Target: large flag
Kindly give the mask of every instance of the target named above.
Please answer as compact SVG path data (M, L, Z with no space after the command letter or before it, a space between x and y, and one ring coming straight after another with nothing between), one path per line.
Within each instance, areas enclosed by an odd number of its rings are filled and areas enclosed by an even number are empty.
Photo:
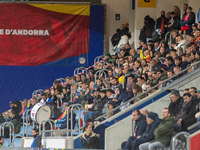
M27 66L36 66L60 60L63 60L68 58L86 54L86 56L89 51L89 29L90 5L77 5L55 4L0 4L0 65ZM84 57L79 61L85 62Z

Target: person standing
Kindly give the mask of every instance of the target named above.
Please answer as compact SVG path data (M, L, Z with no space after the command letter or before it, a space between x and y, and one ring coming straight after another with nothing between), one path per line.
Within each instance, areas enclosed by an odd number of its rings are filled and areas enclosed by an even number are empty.
M31 146L31 147L35 147L40 148L42 144L42 139L40 135L39 134L39 130L37 128L33 128L32 133L34 138L32 143Z
M159 29L163 32L161 33L162 39L164 38L167 31L167 28L168 20L165 16L165 12L163 9L161 12L161 17L159 17L156 21L156 29Z
M86 124L85 127L85 132L82 134L81 139L82 144L83 148L88 149L100 149L99 134L93 133L93 126L90 124Z

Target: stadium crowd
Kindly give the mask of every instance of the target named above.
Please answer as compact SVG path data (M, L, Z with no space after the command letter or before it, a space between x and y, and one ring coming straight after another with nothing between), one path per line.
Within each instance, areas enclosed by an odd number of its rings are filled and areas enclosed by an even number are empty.
M200 46L199 42L200 38L200 22L195 24L195 14L190 6L183 4L184 12L181 20L180 11L178 7L174 5L174 11L170 12L165 16L165 11L161 11L161 16L156 21L148 15L144 17L144 26L141 30L139 38L140 42L140 46L136 50L129 45L128 41L131 37L127 23L121 25L120 29L118 29L111 39L115 52L111 54L108 52L104 54L104 62L96 63L94 67L89 68L89 74L78 74L73 77L65 77L66 82L62 86L56 79L52 89L45 89L44 93L38 98L32 98L31 104L27 99L23 100L22 104L17 100L9 103L12 110L10 117L5 121L12 121L14 125L16 134L20 132L20 126L19 125L25 111L33 108L36 103L41 102L51 106L52 110L51 119L54 119L59 127L58 130L66 129L67 125L62 120L70 122L73 119L73 127L70 126L70 129L75 127L75 119L76 115L70 109L70 117L67 121L67 110L71 104L81 104L85 110L84 116L86 123L91 119L94 120L98 117L106 113L103 119L108 118L121 111L130 105L134 104L165 86L184 75L193 71L198 65L176 76L181 71L193 65L200 60ZM199 129L198 127L193 131L188 131L186 128L200 120L199 104L200 100L200 91L193 87L184 90L183 98L180 96L179 91L172 91L171 96L171 103L163 111L163 120L159 119L157 114L153 112L148 113L148 110L134 110L132 115L135 122L134 134L126 142L122 143L122 149L148 149L152 150L156 147L161 147L168 146L174 131L178 132L182 131L193 132ZM91 132L92 126L87 124L86 129L86 134L82 138L87 140L97 136ZM170 31L172 34L172 41L165 41L165 34ZM168 81L157 87L152 89L151 88L160 83L173 76L172 80ZM139 95L140 97L131 101L125 105L122 104ZM109 113L108 112L119 106L119 108ZM31 118L27 124L32 124ZM181 46L181 44L186 44L186 47ZM94 147L99 147L99 142ZM86 141L82 143L88 146ZM151 89L148 93L144 91ZM25 113L24 118L28 117ZM102 119L97 120L102 122Z

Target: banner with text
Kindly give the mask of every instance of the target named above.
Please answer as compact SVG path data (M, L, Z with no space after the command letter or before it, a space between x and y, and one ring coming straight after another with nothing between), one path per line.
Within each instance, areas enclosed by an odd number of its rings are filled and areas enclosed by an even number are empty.
M63 60L70 58L70 62L72 58L77 59L77 56L85 56L76 61L82 64L86 62L87 55L89 51L89 29L90 9L90 5L78 5L56 4L0 4L0 23L1 21L0 30L0 65L27 66L36 66L56 61Z

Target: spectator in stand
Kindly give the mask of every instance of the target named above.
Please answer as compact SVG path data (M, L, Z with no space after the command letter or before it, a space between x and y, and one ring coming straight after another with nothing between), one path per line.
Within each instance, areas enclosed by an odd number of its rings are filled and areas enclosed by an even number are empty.
M177 55L177 50L173 48L170 50L170 56L174 59ZM167 57L168 57L168 56L167 55Z
M179 19L180 21L180 10L178 6L174 6L174 9L173 7L175 14Z
M179 66L175 66L173 69L175 75L181 72L181 68ZM180 75L177 76L180 77L184 74L180 74Z
M134 60L137 60L138 56L138 55L135 49L131 49L129 53L132 57L133 55Z
M22 106L20 101L16 99L15 101L14 99L12 111L15 111L16 116L17 115L21 114Z
M148 110L144 108L140 110L141 114L145 116L147 116L149 112L148 111Z
M55 80L53 85L54 91L56 89L60 92L62 92L63 86L59 84L60 83L56 80Z
M88 83L94 82L95 80L95 76L94 78L95 72L94 70L90 70L89 73L89 79Z
M65 106L70 100L70 95L71 91L70 93L70 87L67 87L63 88L63 93L61 99L62 97L63 103L63 108L65 108Z
M184 89L184 93L183 91L184 95L185 93L189 93L189 88Z
M192 13L192 8L189 6L188 6L186 11L187 13L187 14L183 16L182 20L180 21L180 25L182 26L181 30L182 30L184 34L182 35L184 35L184 39L188 39L190 34L191 34L192 30L192 24L195 23L195 15L193 11Z
M187 11L188 4L184 4L183 7L183 12L184 10L183 16L185 16L187 14L186 9ZM182 16L182 18L183 18L183 17Z
M142 81L143 79L144 78L140 76L138 77L137 78L137 83L135 84L138 84L142 89L144 92L146 89L146 82Z
M155 129L159 126L160 122L160 118L159 120L157 113L149 113L146 118L147 125L146 130L142 135L137 137L137 139L132 142L131 145L132 150L138 149L139 148L139 144L140 145L143 143L152 141L154 138L154 133Z
M120 34L120 30L119 27L116 31L116 33L112 36L111 41L114 48L117 44L118 45L120 38L121 38Z
M179 33L175 30L174 29L171 33L173 38L173 44L170 45L175 46L176 46L176 38L178 34Z
M97 88L101 89L100 90L104 88L105 86L103 83L102 79L98 79L96 80L97 84ZM110 70L108 71L109 77L111 75L112 71ZM110 74L110 72L111 72L111 73Z
M188 63L186 62L182 62L181 56L177 56L176 58L175 56L175 65L181 67L181 70L183 70L187 68Z
M134 83L135 79L135 76L133 74L129 74L131 75L128 75L128 82L130 82Z
M193 124L197 121L195 117L195 114L199 111L198 102L196 101L195 100L190 93L185 93L183 96L184 102L181 110L180 113L179 112L177 119L176 117L177 124L175 124L175 127L176 131L180 131L178 130L184 131L188 131L187 128L188 127Z
M163 9L161 12L161 17L159 17L156 21L156 29L160 29L162 31L162 35L161 33L162 36L162 40L164 38L167 31L167 27L166 27L168 23L168 20L165 16L165 12Z
M180 18L177 16L176 15L174 11L173 10L170 14L171 19L169 20L169 24L167 26L169 30L169 31L180 30Z
M93 126L89 124L86 124L85 128L85 132L84 133L81 137L81 139L82 145L84 149L100 149L99 134L96 134L92 132L93 128Z
M132 86L133 97L137 97L139 95L143 93L142 90L142 89L139 85L135 84ZM137 102L141 100L145 97L145 94L143 94L143 95L138 97L138 98L133 101L133 103Z
M192 26L192 30L191 35L193 35L197 30L197 26L198 24L197 23L193 23Z
M51 95L51 93L50 88L46 88L48 89L44 89L46 90L44 91L48 96L49 98Z
M179 116L178 115L180 112L182 108L183 103L183 99L184 98L180 97L179 91L175 90L171 92L171 97L170 95L171 99L171 103L169 105L169 109L171 113L171 116L174 116L175 118Z
M173 127L175 121L173 116L171 116L171 113L168 108L165 108L163 111L163 119L158 127L154 130L154 134L155 138L153 141L145 143L140 145L139 148L141 150L155 150L157 148L168 146L170 142L174 129L174 125Z
M173 59L171 56L166 57L166 60L165 60L168 67L168 71L170 69L173 69L175 66Z
M82 82L86 82L84 83L88 84L88 80L85 74L82 74L81 77Z
M113 110L115 107L116 106L116 103L114 101L109 101L107 107L106 113L108 113L106 116L106 118L108 118L112 116L115 114L115 111L110 112L111 110ZM108 112L110 112L109 114Z
M147 41L151 40L153 31L154 31L154 27L155 23L154 19L152 18L148 15L147 16L146 15L144 19L145 29L146 41L149 42Z
M153 77L153 75L152 71L149 71L148 74L148 78L147 83L154 83L155 85L156 81Z
M25 118L24 118L25 120L27 116L27 112L24 114L25 111L29 110L31 106L30 105L30 104L27 99L24 99L22 102L22 107L21 116L23 120L23 114Z
M128 149L130 150L131 148L131 143L138 138L141 137L144 132L145 132L147 124L146 119L146 117L145 116L141 114L139 110L135 110L132 112L133 120L134 121L135 121L134 131L133 135L129 137L128 141L123 142L121 145L121 149Z
M127 93L123 91L125 90L121 89L123 88L119 86L115 88L115 92L117 97L112 100L113 101L115 102L116 106L119 106L123 100L127 95Z
M127 94L126 92L127 96L125 98L124 96L123 103L124 103L132 98L133 98L132 86L135 84L131 82L128 82L126 85L126 90Z
M39 129L35 128L33 128L32 132L34 140L33 141L31 145L31 147L35 147L40 148L42 145L42 139L41 141L42 138L40 134L39 136Z
M190 87L189 90L189 92L192 96L194 100L198 101L197 94L197 88L195 87Z
M167 51L166 53L165 47L161 47L160 50L160 57L166 57Z
M36 105L34 104L38 103L38 100L36 98L32 98L31 103L31 109Z
M69 76L65 78L66 87L71 87L70 82L70 77ZM50 94L50 90L49 88L49 92Z
M159 42L155 42L154 45L155 52L156 51L160 51Z

